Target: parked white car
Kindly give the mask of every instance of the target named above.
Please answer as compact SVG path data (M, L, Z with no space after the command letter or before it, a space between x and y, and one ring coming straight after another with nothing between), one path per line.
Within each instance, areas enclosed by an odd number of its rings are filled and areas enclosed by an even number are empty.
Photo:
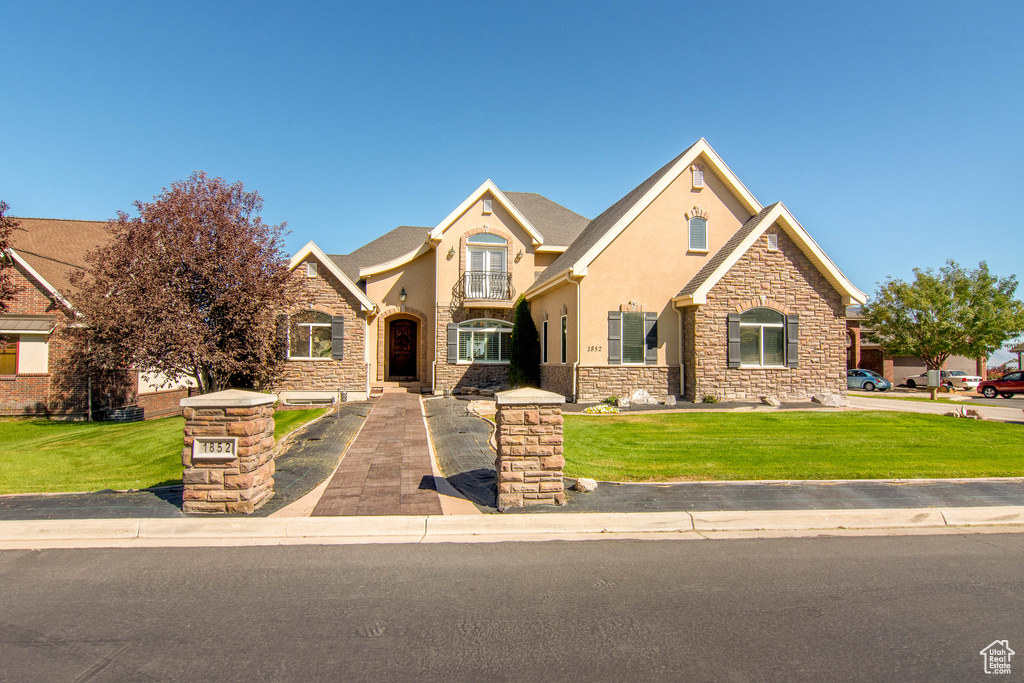
M955 389L975 390L983 379L978 376L971 375L959 370L941 370L941 381L943 385L952 385ZM908 388L916 388L916 386L927 387L927 373L926 373L905 378L904 382Z

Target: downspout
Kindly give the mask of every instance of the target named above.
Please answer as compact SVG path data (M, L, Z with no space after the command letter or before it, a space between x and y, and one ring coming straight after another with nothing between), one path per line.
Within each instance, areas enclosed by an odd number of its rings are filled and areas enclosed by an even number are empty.
M678 306L673 303L673 308L676 314L678 323L677 336L678 334L678 354L677 358L680 375L680 384L679 388L680 396L685 395L684 384L685 380L683 362L683 351L684 347L683 332L683 322L682 313Z
M581 278L573 278L576 285L577 325L577 347L576 360L573 366L573 403L579 403L579 368L581 360L582 344L582 334L581 336L582 324L581 295L580 290Z

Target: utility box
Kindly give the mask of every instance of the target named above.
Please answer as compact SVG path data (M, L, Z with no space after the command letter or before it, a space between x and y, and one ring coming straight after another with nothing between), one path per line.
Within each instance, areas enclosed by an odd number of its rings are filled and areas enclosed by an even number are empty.
M937 387L941 386L941 370L927 370L927 386L930 388Z

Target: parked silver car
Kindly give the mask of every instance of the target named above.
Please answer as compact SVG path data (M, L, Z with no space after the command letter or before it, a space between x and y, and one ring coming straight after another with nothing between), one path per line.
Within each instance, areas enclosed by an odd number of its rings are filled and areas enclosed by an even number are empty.
M971 375L959 370L941 370L941 383L958 389L975 390L983 379L979 376ZM918 386L927 387L927 373L921 373L923 374L907 377L904 382L908 388L915 388Z

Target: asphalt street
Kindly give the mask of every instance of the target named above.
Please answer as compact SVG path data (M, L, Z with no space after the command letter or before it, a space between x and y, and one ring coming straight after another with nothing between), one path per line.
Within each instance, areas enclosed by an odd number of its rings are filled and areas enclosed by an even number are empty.
M956 681L987 680L980 651L998 638L1020 653L1024 645L1023 534L968 534L892 537L830 537L746 540L637 541L15 551L0 552L0 681L218 681L421 680ZM1011 680L1019 680L1024 664L1013 658Z

